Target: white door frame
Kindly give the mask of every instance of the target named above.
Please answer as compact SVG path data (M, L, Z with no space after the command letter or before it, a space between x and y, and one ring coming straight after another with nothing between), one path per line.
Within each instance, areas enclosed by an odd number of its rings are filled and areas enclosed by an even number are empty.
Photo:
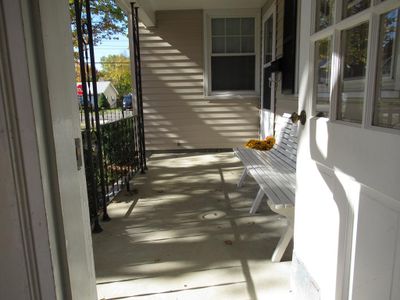
M264 85L264 69L270 66L272 61L275 60L276 52L276 3L277 2L273 1L270 7L264 14L262 18L262 34L261 69L261 80L260 87L261 85L260 108L260 138L264 138L268 135L272 134L273 123L273 119L275 88L275 75L273 72L271 75L271 108L269 111L263 109ZM265 49L265 24L272 15L272 22L273 26L272 33L272 58L270 62L265 63L265 57L264 53Z
M0 264L5 275L0 277L0 298L9 299L56 299L56 289L53 278L53 267L49 245L49 234L44 203L44 194L41 186L42 182L34 117L27 62L22 19L20 1L5 1L0 3L0 79L0 177L1 203L2 207L0 214L0 234L2 241L0 260Z
M0 2L0 108L0 184L2 208L0 212L0 235L4 242L1 249L0 264L8 275L0 277L0 299L97 299L94 264L84 168L77 170L75 140L81 138L73 61L73 53L68 2L40 0L22 1L5 0Z

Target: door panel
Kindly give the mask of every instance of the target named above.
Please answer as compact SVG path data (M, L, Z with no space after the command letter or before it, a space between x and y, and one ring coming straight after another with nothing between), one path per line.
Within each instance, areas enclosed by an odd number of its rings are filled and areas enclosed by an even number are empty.
M394 207L390 207L380 199L384 199L384 195L380 195L376 198L365 189L360 190L360 198L358 208L357 219L354 226L355 238L353 247L354 251L353 274L353 285L351 288L351 299L399 299L391 297L392 286L397 286L398 282L393 281L392 276L396 268L394 261L396 258L396 248L398 241L398 233L399 211ZM374 285L374 290L368 287Z
M400 208L400 134L370 127L367 107L373 102L373 82L376 70L372 68L373 58L372 54L377 54L376 43L373 43L374 31L369 36L366 87L361 124L356 125L335 120L336 101L340 92L340 73L336 70L341 67L340 43L344 43L340 36L341 30L345 31L353 26L345 27L346 20L342 21L340 29L328 33L334 35L333 44L331 106L330 118L315 118L314 81L315 60L313 56L315 41L329 37L319 33L313 36L310 32L313 18L311 1L302 1L301 6L299 96L299 104L298 111L305 110L308 117L306 124L299 129L300 138L297 159L297 181L294 242L295 266L303 266L309 280L315 288L307 290L310 285L303 282L294 275L294 290L300 296L295 299L355 299L359 300L378 299L399 299L400 260L399 256ZM382 3L377 5L376 13L387 10ZM369 31L376 22L375 16L371 16Z

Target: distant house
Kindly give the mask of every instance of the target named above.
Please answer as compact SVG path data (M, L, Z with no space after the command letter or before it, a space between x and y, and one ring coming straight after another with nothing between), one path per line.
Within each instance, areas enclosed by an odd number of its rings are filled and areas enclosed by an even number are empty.
M111 82L112 81L98 81L97 84L97 90L98 98L100 99L101 94L105 95L111 107L116 107L116 101L118 97L118 92ZM78 97L82 96L83 94L82 87L82 83L78 81L77 86L77 93Z

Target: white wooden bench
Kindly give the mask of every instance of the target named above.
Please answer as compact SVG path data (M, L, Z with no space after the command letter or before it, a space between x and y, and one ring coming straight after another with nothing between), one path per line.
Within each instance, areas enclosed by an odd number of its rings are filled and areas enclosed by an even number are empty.
M268 198L267 202L272 211L286 217L288 225L285 231L282 235L274 252L272 258L272 262L279 262L293 236L294 216L295 191L296 183L295 177L296 171L297 141L297 125L292 123L289 114L285 114L279 120L276 125L276 143L271 151L262 151L250 149L242 147L234 148L234 152L244 165L244 171L238 183L239 188L243 185L245 178L249 175L255 179L259 186L259 190L253 202L250 213L255 214L264 196Z

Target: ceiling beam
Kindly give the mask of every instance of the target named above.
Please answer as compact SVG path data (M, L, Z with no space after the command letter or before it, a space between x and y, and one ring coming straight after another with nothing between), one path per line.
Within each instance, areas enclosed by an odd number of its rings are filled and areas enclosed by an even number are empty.
M150 1L146 0L138 0L134 1L124 0L116 0L117 5L122 9L125 13L130 14L130 4L131 2L135 3L135 6L139 7L138 14L139 12L139 20L147 27L153 27L156 25L156 21L154 9L152 7Z
M152 27L156 26L156 22L155 13L153 8L149 0L136 0L136 4L139 8L138 12L139 14L139 20L147 27Z

